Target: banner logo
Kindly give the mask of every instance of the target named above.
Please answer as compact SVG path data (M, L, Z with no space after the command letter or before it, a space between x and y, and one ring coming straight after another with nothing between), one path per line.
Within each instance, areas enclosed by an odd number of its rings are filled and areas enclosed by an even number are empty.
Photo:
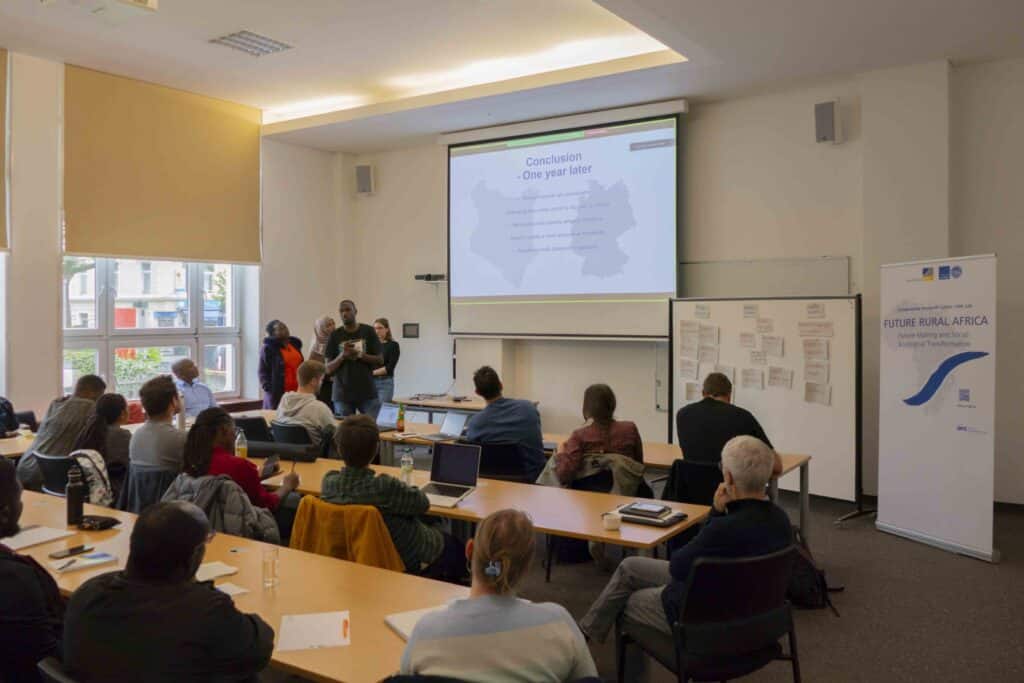
M927 281L934 281L934 267L923 267L922 270L922 280Z
M957 353L942 361L926 382L919 392L903 401L908 405L915 406L924 404L932 398L941 386L946 377L957 367L967 362L990 355L986 352L976 351Z

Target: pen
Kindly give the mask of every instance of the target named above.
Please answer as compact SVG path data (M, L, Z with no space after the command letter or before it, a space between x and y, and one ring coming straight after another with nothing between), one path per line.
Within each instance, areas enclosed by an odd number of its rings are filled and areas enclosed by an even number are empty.
M73 558L64 564L57 567L57 571L63 571L68 568L77 561L77 558Z

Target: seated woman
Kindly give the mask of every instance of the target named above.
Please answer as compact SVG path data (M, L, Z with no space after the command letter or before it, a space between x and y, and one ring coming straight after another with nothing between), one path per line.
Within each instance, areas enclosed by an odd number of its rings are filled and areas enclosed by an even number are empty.
M605 384L593 384L586 389L583 398L582 415L590 423L575 430L556 455L555 470L560 483L568 485L575 479L585 455L599 453L615 453L643 463L642 439L634 422L615 420L616 398L611 388Z
M426 615L418 622L410 636L401 661L401 673L449 677L470 683L478 682L529 681L538 683L571 681L596 675L596 667L578 626L564 607L551 603L535 603L516 597L516 589L528 572L535 550L535 532L529 517L521 511L507 509L491 514L479 524L475 538L466 545L466 556L471 562L472 584L470 598L455 601L446 608Z
M122 427L130 420L127 401L121 394L104 394L97 399L92 413L74 445L72 450L93 450L100 454L104 461L115 501L116 500L129 466L129 452L131 433Z
M237 483L255 507L266 509L273 513L283 539L289 538L300 496L294 492L299 483L299 476L293 471L285 475L281 487L273 493L263 487L258 469L251 460L236 457L233 452L236 433L234 421L228 413L221 408L210 408L199 413L187 437L184 455L185 473L193 477L226 475Z

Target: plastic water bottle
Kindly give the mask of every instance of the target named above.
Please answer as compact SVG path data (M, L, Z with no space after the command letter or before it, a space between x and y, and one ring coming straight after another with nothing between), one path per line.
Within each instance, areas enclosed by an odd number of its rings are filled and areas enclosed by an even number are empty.
M408 450L402 454L400 461L400 478L402 482L408 486L413 486L414 459Z
M186 422L185 401L183 395L179 391L178 395L179 409L176 415L176 428L182 431L186 431L187 427Z
M247 440L243 431L239 431L236 437L235 444L235 456L243 459L247 458L248 448Z
M81 524L84 510L85 490L81 469L78 465L72 465L68 472L68 481L65 491L67 510L67 525L72 526Z

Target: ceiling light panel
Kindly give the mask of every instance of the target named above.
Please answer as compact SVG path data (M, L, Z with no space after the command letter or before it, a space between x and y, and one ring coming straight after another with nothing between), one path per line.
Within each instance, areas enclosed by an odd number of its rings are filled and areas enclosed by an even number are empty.
M244 30L209 40L210 43L221 45L244 52L253 56L259 57L292 49L291 45L270 38L247 30Z

